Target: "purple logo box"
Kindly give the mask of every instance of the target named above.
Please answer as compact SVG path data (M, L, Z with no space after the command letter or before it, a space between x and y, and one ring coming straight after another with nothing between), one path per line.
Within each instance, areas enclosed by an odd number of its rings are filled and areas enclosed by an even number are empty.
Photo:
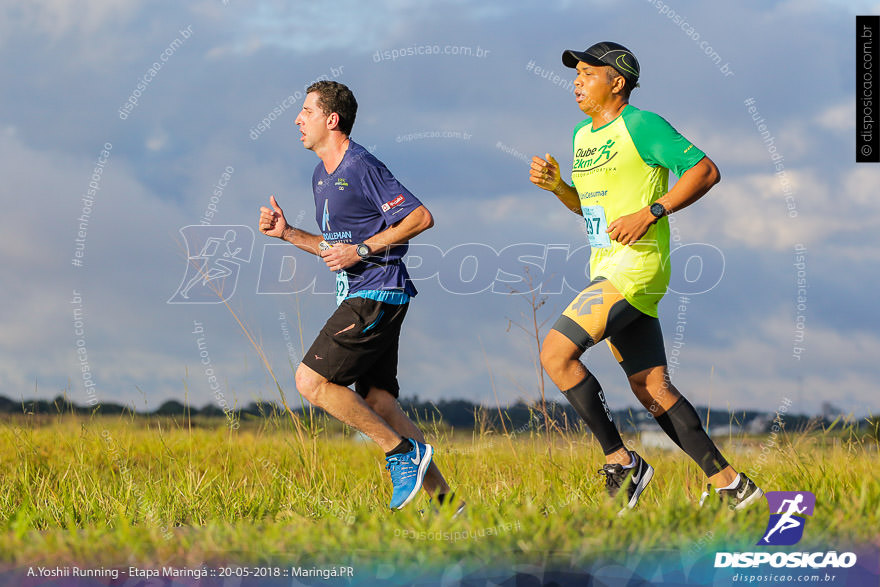
M812 516L815 508L816 498L812 492L806 491L770 491L764 493L767 500L770 514L785 513L779 511L784 501L789 501L793 500L798 502L798 509L803 511L796 514L802 516Z

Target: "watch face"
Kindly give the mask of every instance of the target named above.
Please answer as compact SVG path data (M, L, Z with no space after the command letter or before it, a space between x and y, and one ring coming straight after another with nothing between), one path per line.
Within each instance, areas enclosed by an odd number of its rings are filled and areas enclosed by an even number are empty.
M666 211L662 204L655 203L650 206L650 211L655 217L659 218L665 215Z
M358 255L362 258L367 258L370 254L369 246L368 248L365 244L360 244L359 246L358 244L356 251Z

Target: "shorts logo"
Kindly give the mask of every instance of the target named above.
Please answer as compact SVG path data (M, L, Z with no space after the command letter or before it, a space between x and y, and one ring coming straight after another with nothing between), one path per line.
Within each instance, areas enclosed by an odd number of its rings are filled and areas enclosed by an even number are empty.
M591 290L586 290L571 304L570 311L574 312L576 311L578 316L583 316L591 313L594 305L603 303L603 294L601 291Z
M350 330L354 328L357 324L353 323L352 324L336 333L334 336L337 336Z
M815 507L816 498L813 493L805 491L774 491L765 493L768 502L770 513L768 524L763 536L757 544L762 545L788 546L798 543L802 538L807 515L812 517Z
M397 197L390 201L382 204L381 208L384 213L390 210L390 209L399 205L405 201L403 194L399 194Z
M254 243L254 233L250 227L242 225L190 225L179 229L187 248L187 261L185 274L176 292L166 303L172 304L181 303L221 303L227 300L234 294L241 264L250 261Z

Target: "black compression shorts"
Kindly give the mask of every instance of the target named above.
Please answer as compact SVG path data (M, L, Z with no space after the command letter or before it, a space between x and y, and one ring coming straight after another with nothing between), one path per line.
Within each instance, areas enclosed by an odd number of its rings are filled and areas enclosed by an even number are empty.
M584 351L604 338L628 377L646 369L667 364L662 334L659 320L636 309L605 278L597 278L572 301L552 328L558 331Z
M333 383L345 386L355 383L355 391L364 398L372 386L387 391L397 398L399 394L397 373L399 338L402 324L409 304L391 304L365 298L355 297L344 300L328 320L303 359L303 363Z

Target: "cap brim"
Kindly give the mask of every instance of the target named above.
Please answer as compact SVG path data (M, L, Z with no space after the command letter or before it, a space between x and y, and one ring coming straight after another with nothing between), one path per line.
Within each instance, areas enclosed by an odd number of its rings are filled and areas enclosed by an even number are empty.
M607 65L586 53L572 50L565 50L562 55L562 62L564 66L571 68L576 68L579 62L584 62L596 66Z

